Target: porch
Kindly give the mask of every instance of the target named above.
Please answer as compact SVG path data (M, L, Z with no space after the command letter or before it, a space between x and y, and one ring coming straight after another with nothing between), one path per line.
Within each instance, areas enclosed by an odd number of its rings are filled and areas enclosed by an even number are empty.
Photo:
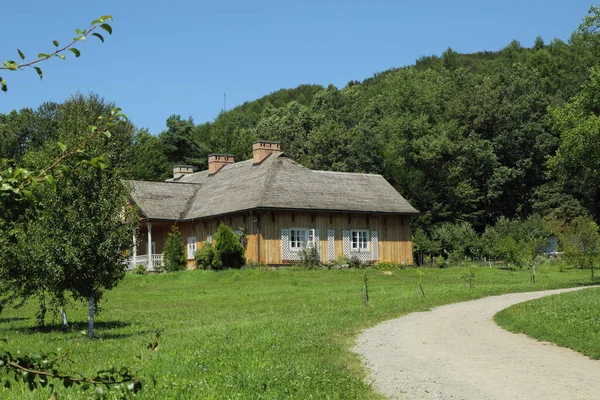
M161 270L163 266L163 256L162 251L164 248L166 236L171 224L166 223L146 221L137 228L134 228L132 234L133 245L131 255L127 261L127 270L131 271L135 269L137 265L145 265L147 272L157 272Z

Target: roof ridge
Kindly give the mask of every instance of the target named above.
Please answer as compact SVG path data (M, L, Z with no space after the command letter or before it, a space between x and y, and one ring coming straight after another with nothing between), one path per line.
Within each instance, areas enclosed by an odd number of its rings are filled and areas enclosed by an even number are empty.
M192 196L190 196L190 197L186 203L183 210L180 215L180 220L184 220L184 215L187 215L190 210L191 206L194 202L196 198L196 197L203 185L200 183L194 183L192 184L197 185L197 187L194 192Z
M348 174L366 176L364 175L373 176L382 176L381 174L371 173L350 172L344 171L335 171L317 170L312 170L310 171L320 173L339 174Z
M276 158L272 158L272 162L271 163L270 168L264 181L262 190L260 191L260 195L257 203L258 203L256 207L260 207L263 205L266 195L267 190L271 183L272 177L274 174L276 170L276 166L271 166L280 159L277 156ZM259 167L263 164L260 164L256 166Z

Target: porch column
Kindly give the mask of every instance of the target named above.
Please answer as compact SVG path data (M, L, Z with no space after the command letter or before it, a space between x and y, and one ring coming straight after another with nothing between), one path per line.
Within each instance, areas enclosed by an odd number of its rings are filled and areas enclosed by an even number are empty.
M152 260L152 225L150 221L150 220L147 221L148 237L148 245L147 250L148 248L147 254L148 258L147 263L147 268L149 269L153 267Z
M137 228L135 227L132 229L133 233L133 237L132 235L133 243L133 249L132 256L133 254L132 263L132 269L135 269L136 265L137 251Z

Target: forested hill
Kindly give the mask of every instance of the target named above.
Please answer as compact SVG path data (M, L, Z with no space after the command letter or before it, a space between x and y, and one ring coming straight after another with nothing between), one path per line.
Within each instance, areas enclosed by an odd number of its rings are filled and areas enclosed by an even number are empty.
M121 166L130 178L160 180L170 175L172 164L192 164L197 170L206 169L206 154L225 152L233 154L237 160L251 158L251 143L258 139L278 140L289 157L312 169L380 173L422 213L415 224L428 227L447 221L466 221L477 227L493 224L499 217L524 218L534 213L544 216L552 213L567 218L586 212L600 220L600 67L600 36L594 32L598 21L593 16L566 42L557 39L547 44L539 37L528 48L514 41L499 51L461 54L449 49L439 56L421 57L414 65L381 72L361 82L352 80L343 88L306 85L279 91L220 114L213 122L201 124L173 115L166 122L167 129L157 135L128 126L123 132ZM26 110L0 116L0 156L22 158L51 139L65 141L62 129L74 103L102 102L98 99L79 96L65 103L71 106L46 104L36 111Z

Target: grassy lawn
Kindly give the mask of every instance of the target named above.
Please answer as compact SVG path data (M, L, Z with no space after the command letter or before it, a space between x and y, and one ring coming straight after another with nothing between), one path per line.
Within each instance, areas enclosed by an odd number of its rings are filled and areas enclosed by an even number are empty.
M567 347L582 353L594 359L600 359L600 288L591 288L586 290L556 295L515 305L496 314L495 319L499 325L510 331L524 333L539 340L552 342L564 347Z
M19 309L6 309L0 317L0 337L7 337L9 350L26 349L27 353L66 348L77 366L86 373L111 365L134 365L159 327L164 329L160 348L144 370L144 375L156 377L156 387L149 385L141 393L140 398L257 399L293 398L300 399L330 399L377 398L376 394L363 380L365 372L358 357L349 352L355 337L363 329L384 320L443 304L509 292L527 291L589 284L589 271L571 270L562 273L553 267L538 268L536 285L529 283L529 271L514 272L489 268L476 268L475 287L469 290L461 277L467 269L424 269L423 285L426 297L422 297L418 287L419 275L413 268L387 274L369 270L370 307L363 307L362 300L363 271L292 270L190 271L149 276L130 275L115 289L107 294L98 318L97 340L88 340L80 330L86 329L84 305L69 310L69 318L78 325L69 333L53 331L43 333L32 330L36 308L34 303ZM17 384L9 391L0 391L0 398L47 399L47 392L30 393ZM62 398L85 398L76 390L61 389Z

